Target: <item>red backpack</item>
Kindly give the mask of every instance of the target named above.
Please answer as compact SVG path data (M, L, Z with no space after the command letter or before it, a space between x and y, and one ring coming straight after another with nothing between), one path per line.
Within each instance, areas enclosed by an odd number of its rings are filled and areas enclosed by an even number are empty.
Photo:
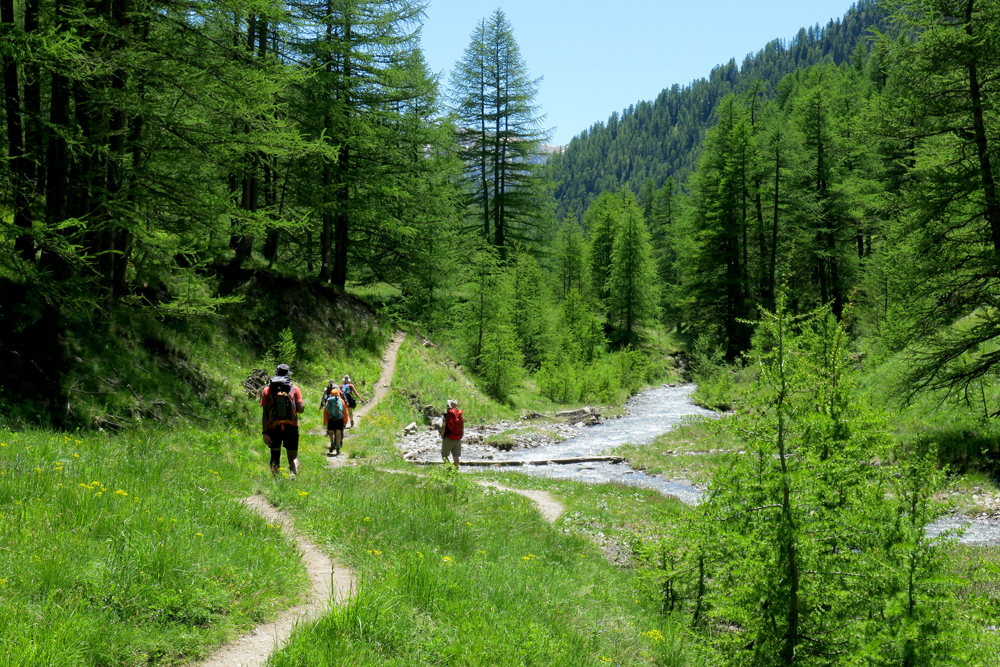
M457 408L453 408L448 410L445 417L445 437L454 440L461 440L463 436L464 423L461 410Z

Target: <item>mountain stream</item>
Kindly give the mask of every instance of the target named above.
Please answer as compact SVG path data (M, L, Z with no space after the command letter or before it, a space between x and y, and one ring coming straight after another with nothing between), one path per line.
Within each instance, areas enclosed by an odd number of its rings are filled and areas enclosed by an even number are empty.
M582 428L579 435L558 443L543 445L530 451L530 459L536 461L607 455L613 455L616 447L629 443L639 445L647 444L691 417L713 418L716 413L695 405L689 400L696 386L689 384L649 389L632 398L627 405L627 415L617 419L609 419L598 425ZM673 496L687 504L697 504L701 491L686 481L665 479L632 469L625 463L585 462L566 464L539 464L508 468L512 472L540 477L596 484L613 482L657 491L664 495ZM948 531L955 532L963 528L965 533L957 538L960 543L971 545L1000 545L1000 522L994 518L945 516L930 524L926 530L927 537L936 537ZM525 451L515 452L497 452L492 458L498 462L525 459Z

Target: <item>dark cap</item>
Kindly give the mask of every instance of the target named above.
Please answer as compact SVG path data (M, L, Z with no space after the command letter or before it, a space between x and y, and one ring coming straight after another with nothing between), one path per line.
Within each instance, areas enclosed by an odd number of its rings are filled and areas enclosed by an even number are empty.
M276 375L281 376L290 376L290 367L286 364L279 364L276 368Z

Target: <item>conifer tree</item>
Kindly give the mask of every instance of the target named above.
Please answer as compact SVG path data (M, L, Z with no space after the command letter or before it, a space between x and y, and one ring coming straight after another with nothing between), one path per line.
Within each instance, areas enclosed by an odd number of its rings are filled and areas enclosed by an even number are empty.
M457 62L451 78L453 108L459 122L458 139L462 158L466 164L470 207L477 212L484 238L498 248L502 259L506 257L507 247L511 242L525 238L524 227L531 225L536 212L536 196L544 178L538 163L539 147L544 135L540 128L542 120L534 103L538 82L529 78L510 24L502 11L498 8L489 19L482 19L475 29L462 59Z
M555 265L554 272L556 279L556 294L560 299L565 300L570 292L574 290L580 295L585 292L586 258L585 240L579 224L574 216L568 216L563 220L553 251Z
M908 165L901 222L891 237L902 253L898 265L902 281L895 292L906 298L906 311L912 314L908 333L917 362L907 381L908 390L937 389L966 392L977 381L996 372L997 355L987 352L1000 335L997 319L1000 255L1000 188L998 184L998 98L990 85L1000 74L1000 4L994 0L916 0L897 3L895 17L920 38L883 42L892 68L885 90L893 95L884 107L884 128L913 148L902 164Z
M703 577L696 612L733 624L739 631L720 640L729 664L778 665L839 664L836 655L871 658L871 664L951 664L947 608L933 583L941 574L923 530L929 493L927 461L912 461L901 451L898 467L888 464L894 444L880 416L861 403L853 390L854 377L848 364L846 326L831 315L828 308L794 317L788 312L785 294L779 292L776 312L763 312L750 358L760 377L725 428L741 440L741 452L716 468L709 490L699 509L710 580ZM874 457L886 463L871 466Z
M621 195L620 218L616 225L617 232L613 241L611 262L607 285L611 322L616 330L615 338L618 343L628 345L638 342L638 328L654 319L659 311L659 284L653 259L649 233L642 211L634 195L628 190Z
M680 234L683 239L678 248L688 273L684 286L683 306L686 320L702 327L703 333L713 335L723 342L727 358L733 359L741 352L749 348L749 331L744 322L751 302L747 280L747 246L748 182L746 178L750 136L747 110L739 104L734 96L728 96L717 109L718 124L708 133L698 171L693 180L693 206L685 228Z
M413 232L405 206L424 175L421 169L439 166L440 144L448 139L435 125L437 87L419 53L417 34L425 5L415 0L319 0L297 5L307 27L296 46L318 70L315 79L303 91L301 114L308 119L308 133L327 146L326 153L303 165L300 194L320 213L320 279L344 286L351 260L362 259L362 267L370 270L384 262L386 251ZM414 147L431 146L427 163L414 159ZM362 243L355 253L353 242Z
M622 193L604 192L593 202L584 215L583 223L588 236L589 250L588 262L590 275L590 289L593 300L604 308L610 295L607 283L610 270L615 239L619 233L618 224L621 219Z

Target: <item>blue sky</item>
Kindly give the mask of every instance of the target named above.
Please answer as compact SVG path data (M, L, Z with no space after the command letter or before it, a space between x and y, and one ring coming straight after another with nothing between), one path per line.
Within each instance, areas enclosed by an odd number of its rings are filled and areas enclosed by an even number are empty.
M845 15L852 0L766 0L755 2L732 0L648 0L583 0L554 2L550 0L429 0L421 41L430 70L442 74L442 82L447 85L454 63L461 57L478 20L500 7L508 18L532 78L543 77L536 101L547 116L544 127L553 128L550 143L562 145L597 121L606 121L610 114L641 100L652 100L664 88L707 76L713 67L735 57L738 63L776 37L790 40L799 29Z

